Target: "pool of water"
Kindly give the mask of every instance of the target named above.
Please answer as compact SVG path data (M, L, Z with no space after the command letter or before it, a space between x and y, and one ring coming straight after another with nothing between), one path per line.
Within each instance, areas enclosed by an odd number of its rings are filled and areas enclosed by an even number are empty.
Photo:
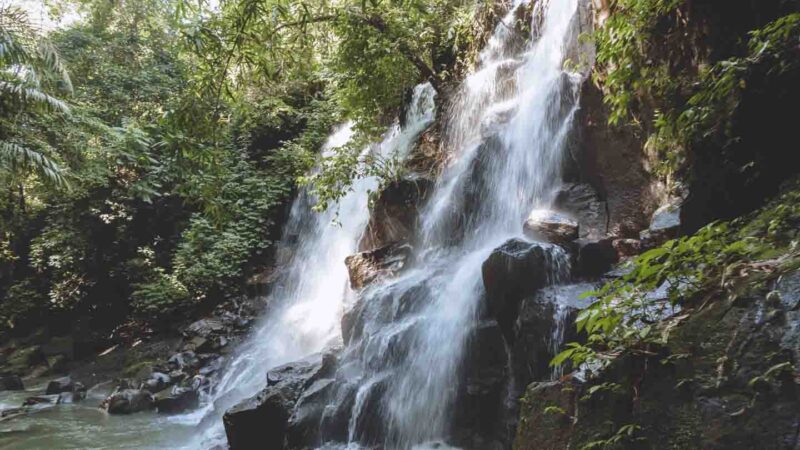
M110 383L90 389L85 400L79 403L41 406L22 416L0 421L0 450L58 449L174 449L196 432L196 422L184 416L164 416L151 411L125 416L110 415L97 407L112 389ZM0 410L19 407L27 397L43 394L47 380L35 381L27 380L26 391L13 392L5 391L0 392Z

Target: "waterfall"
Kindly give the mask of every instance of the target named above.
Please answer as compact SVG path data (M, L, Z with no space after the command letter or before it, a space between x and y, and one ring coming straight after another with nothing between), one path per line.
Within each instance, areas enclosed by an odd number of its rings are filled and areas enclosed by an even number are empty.
M336 205L321 213L311 211L314 200L308 192L302 191L292 206L281 247L294 247L293 254L282 271L282 275L268 301L268 310L253 334L236 352L203 409L185 416L178 416L173 420L185 423L202 421L203 431L187 448L208 447L226 443L221 418L227 409L263 388L268 369L302 358L341 341L340 323L342 306L353 294L349 287L347 270L343 262L346 256L354 253L369 218L368 196L380 186L375 176L356 180L350 191ZM370 153L385 158L396 158L402 161L406 157L417 138L434 120L434 91L429 83L415 87L403 128L397 122L387 131L382 142L363 150L362 159ZM322 150L324 156L346 144L353 134L352 123L342 126L329 137Z
M479 57L477 69L468 76L451 102L444 121L444 147L453 153L450 164L445 168L419 218L420 226L412 242L414 264L394 278L380 281L356 293L348 289L344 258L354 252L368 219L368 192L377 189L377 179L361 179L339 205L341 227L330 226L334 210L314 216L308 207L312 200L304 192L294 205L287 233L296 236L299 245L263 324L233 360L202 415L215 419L203 438L206 445L221 437L220 415L230 406L262 388L266 370L319 351L340 338L339 329L342 308L346 308L349 322L358 324L345 334L330 398L321 420L348 418L345 429L333 436L319 430L324 449L385 448L391 450L443 448L450 444L464 356L471 337L478 330L485 295L480 268L491 252L509 238L521 238L522 222L532 209L550 207L554 191L559 187L566 143L577 106L579 77L564 70L567 46L577 35L576 16L579 0L541 0L532 6L523 1L516 2L498 25ZM417 87L405 127L394 125L376 151L385 156L394 153L403 158L419 134L433 121L431 87ZM549 282L561 281L569 265L565 251L558 246L542 244L550 265ZM524 8L533 7L530 39L524 39L516 29ZM346 142L352 131L347 125L330 137L325 152Z
M448 112L445 146L455 152L452 164L445 169L426 208L422 211L416 266L401 276L364 290L356 307L363 329L347 346L341 360L339 398L347 398L347 392L356 399L350 418L349 447L381 445L389 449L426 448L448 439L453 418L461 362L469 337L477 325L483 289L480 267L492 250L511 237L521 237L521 224L532 209L550 207L553 192L559 187L565 144L577 106L579 76L564 71L566 46L577 33L575 22L578 0L537 1L533 13L532 36L527 46L518 44L513 30L522 3L515 4L496 29L480 57L478 69L467 78ZM557 246L549 246L553 282L563 278L567 259L565 252Z

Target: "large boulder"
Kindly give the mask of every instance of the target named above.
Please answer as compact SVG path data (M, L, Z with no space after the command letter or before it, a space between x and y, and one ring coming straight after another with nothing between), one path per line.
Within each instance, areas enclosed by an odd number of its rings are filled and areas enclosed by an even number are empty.
M424 178L414 178L412 179L402 179L391 183L379 192L373 203L367 228L359 244L359 250L364 251L383 247L397 242L409 240L413 235L416 228L416 222L419 215L418 209L427 197L433 185L431 180Z
M164 390L175 382L169 375L164 373L158 372L152 372L149 378L145 380L142 384L141 388L146 390L154 394Z
M591 303L592 299L580 299L583 293L594 290L596 286L590 283L579 283L566 285L548 286L527 297L522 301L517 319L514 325L514 338L512 348L512 362L514 377L520 388L532 381L549 379L555 374L549 364L553 357L559 353L564 342L570 342L579 340L573 323L578 311Z
M482 274L486 295L486 312L497 321L507 338L513 338L512 327L517 315L519 305L523 298L534 293L538 289L554 282L565 276L569 263L566 253L558 246L551 244L526 242L518 239L511 239L493 251L482 266Z
M280 366L267 373L267 387L254 396L234 406L225 413L223 420L229 445L231 450L272 448L279 449L283 447L289 425L289 420L301 395L316 381L330 375L335 368L335 357L329 356L314 355L306 359Z
M24 390L24 385L21 378L17 375L10 374L6 375L0 375L0 391L19 391Z
M360 289L380 278L392 276L398 273L406 266L411 255L412 248L409 244L395 243L376 249L362 252L349 256L345 259L345 263L348 269L352 289Z
M563 245L573 241L579 237L579 223L566 216L550 210L543 210L539 209L531 212L524 224L523 228L524 234L532 239Z
M132 389L125 389L114 392L105 400L104 404L109 414L129 414L151 410L155 407L155 400L152 394L146 390Z
M189 410L198 408L200 404L200 394L198 390L191 387L175 387L169 392L163 392L155 396L154 406L159 413L170 414L180 413Z
M79 383L74 382L71 377L67 376L50 381L47 386L45 394L48 395L54 395L59 394L63 392L72 392L78 390L82 387Z

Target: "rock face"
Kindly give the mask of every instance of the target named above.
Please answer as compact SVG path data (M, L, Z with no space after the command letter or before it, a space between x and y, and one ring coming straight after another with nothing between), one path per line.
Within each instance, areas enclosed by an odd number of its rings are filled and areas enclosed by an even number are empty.
M411 255L412 247L407 244L395 243L374 250L361 252L345 258L345 264L348 269L351 287L354 289L360 289L380 278L392 276L398 273L406 266Z
M282 449L289 430L295 441L314 441L314 436L308 436L309 429L307 419L312 416L306 408L311 404L320 400L325 390L324 383L318 384L314 390L310 389L314 383L324 379L334 370L335 360L328 356L315 355L306 359L273 369L267 375L267 387L255 396L240 403L226 412L223 418L229 445L232 450L269 448ZM305 394L309 394L303 400L304 409L298 409L297 415L293 416L296 406Z
M568 212L576 218L579 224L579 233L581 238L596 238L604 236L608 233L608 215L606 202L602 201L593 187L585 183L566 183L557 193L554 202L555 208Z
M482 274L486 295L486 308L489 315L496 319L507 338L512 338L512 327L517 315L519 305L523 298L534 293L538 289L555 281L568 264L565 253L558 247L551 244L532 243L516 239L511 239L493 251L489 257L482 265Z
M586 235L582 237L600 237L606 234L624 238L638 237L639 230L647 228L651 214L664 197L664 189L648 170L648 162L643 152L644 144L641 138L628 129L608 126L609 108L603 102L603 93L589 80L583 84L577 121L580 125L581 142L576 146L572 156L578 167L570 181L591 185L605 204L607 215L607 226L598 228L606 230L597 236ZM557 206L571 212L575 210L558 204ZM594 221L599 224L603 219Z
M524 224L523 229L525 235L533 239L540 240L556 244L564 245L578 238L579 232L579 226L577 222L561 214L548 210L534 210L530 214Z
M652 449L700 448L713 450L754 448L773 449L794 449L800 445L797 432L800 421L800 401L796 369L800 355L800 272L793 271L759 288L756 283L747 283L751 288L733 300L725 291L716 294L690 315L670 319L672 328L666 346L648 355L623 354L589 383L561 382L530 385L525 398L514 448L519 450L580 448L590 442L611 438L624 424L636 424L638 428L625 448L641 448L642 443ZM606 382L619 384L619 389L601 390L582 400L592 387ZM556 405L560 410L547 409Z
M383 247L397 242L410 240L416 227L416 222L419 214L418 209L426 199L433 185L433 181L423 178L415 178L413 179L403 179L392 183L380 192L374 202L370 214L370 219L366 231L359 244L359 250L365 251Z
M575 260L574 269L575 274L581 277L597 277L607 272L613 264L617 262L619 258L618 253L614 246L614 242L611 238L595 239L581 238L571 243L571 246Z
M148 391L135 389L125 389L111 394L105 402L107 411L111 414L130 414L150 410L155 407L155 400L152 394Z

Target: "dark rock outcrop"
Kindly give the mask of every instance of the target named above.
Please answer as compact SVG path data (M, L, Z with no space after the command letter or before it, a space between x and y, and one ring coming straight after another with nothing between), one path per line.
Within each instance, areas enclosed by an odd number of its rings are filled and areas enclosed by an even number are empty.
M724 292L700 299L704 305L688 315L673 316L660 324L671 329L664 348L653 348L649 354L622 354L587 384L570 381L531 385L524 400L515 446L517 450L580 448L588 443L610 438L624 425L635 424L636 428L625 440L626 449L644 445L654 449L699 448L714 450L755 448L772 449L793 449L800 445L797 432L800 421L800 395L796 369L800 352L800 314L797 310L800 297L800 272L794 271L766 283L766 288L747 280L742 286L750 286L733 297ZM600 389L588 396L590 388L611 382L614 389Z
M539 210L535 210L529 216L523 226L523 230L526 236L532 239L563 245L567 244L578 238L579 234L579 223L563 215L553 211Z
M155 407L155 400L152 394L146 390L132 389L123 389L111 394L104 402L105 408L110 414L129 414L151 410Z
M359 244L359 250L364 251L379 248L402 241L408 241L413 235L419 214L418 210L426 199L433 185L431 180L424 178L415 178L411 179L404 179L391 183L378 193L370 212L370 219L365 232Z
M360 289L380 278L390 277L401 271L408 263L412 249L410 245L401 243L393 243L380 248L351 255L345 258L345 263L348 269L351 287L354 289Z
M550 379L553 371L549 364L553 357L561 350L560 345L565 342L574 342L580 340L574 326L574 321L580 308L588 306L593 300L580 298L584 292L594 290L596 286L590 283L573 284L545 287L522 301L518 317L513 325L514 337L512 349L512 363L515 380L521 388L531 381Z
M335 357L329 354L324 357L317 355L273 369L267 375L267 387L255 396L240 403L227 411L224 416L223 420L229 445L232 450L272 448L278 449L283 448L290 425L289 421L301 396L316 382L331 374L335 368ZM302 441L314 439L303 432L307 430L302 419L307 419L307 416L298 416L293 424L294 438Z
M649 162L645 153L643 139L628 128L608 126L609 107L603 103L603 93L588 79L581 89L580 107L577 120L580 125L581 144L574 147L572 156L578 167L571 180L591 185L607 208L607 226L600 225L601 220L588 220L597 224L594 228L605 231L589 237L601 237L606 234L625 238L638 237L639 231L647 228L652 213L665 196L663 187L649 171ZM573 212L572 208L558 205L566 211Z
M73 381L71 377L63 377L49 382L47 386L45 394L48 395L52 395L59 394L63 392L72 392L76 390L80 390L82 387L82 385Z
M613 240L609 238L597 239L580 238L571 243L571 248L573 252L575 262L573 268L576 275L583 277L597 277L609 271L619 258L618 253L613 244Z
M505 340L501 329L496 320L487 320L480 323L470 336L467 346L459 389L454 408L454 433L457 444L467 448L484 448L503 447L502 443L505 439L505 405L508 376L508 359Z
M172 389L169 393L164 392L155 396L154 406L159 413L170 414L179 413L199 407L200 401L200 394L198 390L191 387L177 387Z
M552 244L532 243L516 239L511 239L493 251L482 266L482 274L486 295L486 312L497 321L507 339L513 339L512 325L516 319L520 303L524 297L532 294L538 289L553 282L558 277L559 267L566 264L563 252L560 248Z

